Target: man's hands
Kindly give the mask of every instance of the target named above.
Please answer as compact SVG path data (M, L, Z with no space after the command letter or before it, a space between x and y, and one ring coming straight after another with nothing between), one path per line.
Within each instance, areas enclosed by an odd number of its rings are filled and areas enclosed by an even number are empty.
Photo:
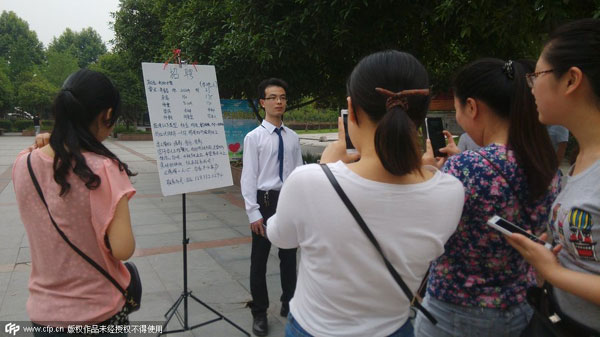
M347 154L346 149L346 143L344 125L342 117L338 117L338 140L328 145L324 151L321 156L320 163L332 163L341 160L345 163L349 163L357 161L360 157L360 154Z
M439 149L440 152L447 154L447 157L435 157L433 149L431 143L429 139L426 140L426 151L422 157L422 163L425 165L432 165L440 169L444 164L447 158L450 156L458 154L461 152L459 148L455 144L453 136L449 131L445 130L443 132L447 140L447 146Z
M51 133L39 133L35 138L34 144L29 147L28 148L29 153L30 152L37 148L40 148L45 146L49 144L50 134Z
M264 219L262 218L252 223L250 223L250 225L251 231L258 235L265 237L265 229L263 225L264 223Z

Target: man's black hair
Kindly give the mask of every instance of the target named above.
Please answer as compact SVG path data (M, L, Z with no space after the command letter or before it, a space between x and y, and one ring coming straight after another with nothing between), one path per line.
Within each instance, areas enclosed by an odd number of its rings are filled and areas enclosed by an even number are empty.
M269 78L264 80L259 84L258 89L258 98L260 99L264 99L265 97L265 91L267 87L273 86L277 86L283 88L287 94L288 88L288 84L284 81L282 79L276 78Z

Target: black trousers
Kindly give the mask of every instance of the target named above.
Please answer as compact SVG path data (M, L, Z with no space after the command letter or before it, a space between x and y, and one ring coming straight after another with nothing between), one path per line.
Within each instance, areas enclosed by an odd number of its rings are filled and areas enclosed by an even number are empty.
M266 281L267 263L271 246L271 242L266 238L253 232L252 235L252 245L250 275L250 287L253 300L251 306L252 313L254 317L266 314L269 305L269 301ZM296 253L297 249L279 249L278 255L280 260L280 275L282 291L282 295L280 299L283 302L289 302L293 296L296 286ZM258 191L257 196L257 200L260 207L260 211L265 223L275 213L279 194L279 191Z

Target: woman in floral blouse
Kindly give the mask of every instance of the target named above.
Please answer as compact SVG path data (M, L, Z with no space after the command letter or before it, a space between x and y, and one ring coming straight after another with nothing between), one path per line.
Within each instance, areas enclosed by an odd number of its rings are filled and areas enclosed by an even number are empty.
M448 158L443 167L444 171L455 176L463 183L465 190L465 204L457 230L445 245L445 253L431 266L426 297L423 304L439 321L435 326L421 315L416 317L415 336L519 336L531 316L531 310L525 300L526 289L535 282L530 267L516 250L509 245L501 233L486 225L487 219L496 214L534 233L544 231L551 204L558 193L557 161L546 129L538 120L534 101L526 82L527 65L523 62L482 59L464 67L457 75L454 82L455 104L457 122L481 148L476 151L466 151ZM459 153L453 141L443 150L449 154ZM424 161L435 162L428 140L428 153L424 157ZM445 160L438 157L437 164L441 165Z

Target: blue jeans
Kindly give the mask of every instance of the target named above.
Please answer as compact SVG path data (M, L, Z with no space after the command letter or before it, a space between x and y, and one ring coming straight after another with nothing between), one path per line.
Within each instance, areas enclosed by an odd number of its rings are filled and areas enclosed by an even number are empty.
M315 337L309 333L301 327L299 323L295 320L291 313L289 313L287 318L288 322L285 329L285 337ZM395 332L387 337L414 337L413 328L409 318L402 327Z
M415 337L450 337L454 336L467 337L480 337L484 336L489 337L518 337L522 331L527 325L532 315L533 311L527 303L522 303L504 310L491 308L475 307L468 307L452 304L438 300L427 295L422 304L439 322L434 326L423 314L419 312L415 320Z

